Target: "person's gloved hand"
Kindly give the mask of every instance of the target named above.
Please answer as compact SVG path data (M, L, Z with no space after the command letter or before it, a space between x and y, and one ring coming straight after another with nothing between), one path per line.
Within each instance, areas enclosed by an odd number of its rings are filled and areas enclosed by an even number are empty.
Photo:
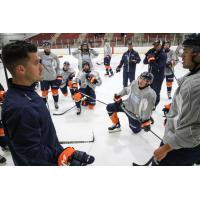
M63 77L59 75L58 77L57 75L56 81L56 85L60 86L62 82L63 78Z
M95 84L98 83L98 82L95 76L91 74L86 74L86 78L91 84Z
M113 97L114 102L119 103L119 104L123 102L122 101L121 95L114 94L114 99Z
M68 78L70 80L71 80L75 77L75 73L71 73Z
M119 65L116 69L116 73L120 72L121 70L120 66Z
M155 62L155 56L153 55L149 55L148 58L148 63L152 63Z
M162 112L163 110L165 117L166 115L169 111L171 107L171 103L169 104L164 105L164 109L163 107Z
M151 121L149 120L146 121L142 122L141 126L142 130L143 128L145 132L147 132L151 130L150 124L151 126Z
M3 101L5 97L5 91L4 90L0 90L0 103L3 103Z
M76 150L72 147L68 147L62 151L58 158L58 165L61 166L67 166L65 165L72 166L84 166L88 164L92 164L93 163L95 159L92 155L88 155L87 153L82 151Z
M78 83L72 83L72 88L71 88L74 92L75 93L79 92L78 85Z

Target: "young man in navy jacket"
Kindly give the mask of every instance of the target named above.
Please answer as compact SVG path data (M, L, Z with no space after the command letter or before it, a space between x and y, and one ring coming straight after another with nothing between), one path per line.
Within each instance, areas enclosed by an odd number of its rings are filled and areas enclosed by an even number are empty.
M126 87L128 86L128 78L130 82L131 83L134 79L135 81L135 76L136 64L140 63L141 60L139 55L138 52L133 49L133 46L131 41L128 41L128 51L126 51L123 55L119 65L116 69L116 72L120 72L120 71L123 65L123 86Z
M2 109L2 120L5 133L9 140L9 145L13 160L15 165L83 165L90 164L94 161L94 157L89 155L84 152L78 151L71 147L63 148L60 144L58 140L54 125L49 112L43 100L34 90L34 83L42 80L43 76L43 67L40 62L37 52L37 47L33 44L28 43L24 41L17 41L17 42L9 44L3 47L2 52L2 60L4 65L9 71L13 77L10 81L8 91L7 91Z
M165 72L166 63L167 59L167 55L166 54L162 48L161 43L160 45L160 40L153 42L154 47L149 50L145 55L145 57L143 63L149 65L149 67L148 71L152 73L154 77L153 81L151 85L152 89L156 92L157 97L156 101L155 106L156 107L160 101L160 93L162 86L163 81L165 76L164 72Z

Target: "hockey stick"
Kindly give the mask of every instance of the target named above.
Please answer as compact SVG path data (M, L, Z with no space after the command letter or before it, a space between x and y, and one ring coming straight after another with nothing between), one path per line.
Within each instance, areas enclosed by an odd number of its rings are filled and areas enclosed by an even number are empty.
M61 141L58 143L63 144L73 144L86 143L93 143L95 140L94 134L92 131L92 140L86 140L72 141Z
M97 65L101 65L105 62L96 62Z
M121 104L122 111L123 109L125 113L129 116L134 119L136 119L141 122L141 121L138 117L138 116L131 112L125 109L126 108L122 105ZM132 165L135 166L147 166L154 160L155 163L157 163L156 160L155 161L153 155L148 161L148 162L142 165L140 165L136 163L133 162ZM157 135L156 133L151 130L149 131L154 135L160 140L162 141L162 138ZM152 121L153 123L155 122L153 121Z
M133 162L132 165L135 166L147 166L153 161L154 157L152 156L147 163L146 163L142 165L138 164Z
M88 95L81 92L80 92L82 95L92 99L93 100L95 100L105 105L109 105L108 104L104 102L94 98Z
M162 141L162 138L157 135L156 133L151 130L149 131L154 135L161 141Z
M155 157L153 155L145 164L141 165L133 162L132 165L135 166L147 166L153 161L158 165L157 161L153 158ZM155 135L158 139L162 141L162 137L161 139L156 133L151 130L150 131L151 133Z
M53 115L62 115L73 109L73 108L77 106L75 105L65 111L61 113L53 113Z

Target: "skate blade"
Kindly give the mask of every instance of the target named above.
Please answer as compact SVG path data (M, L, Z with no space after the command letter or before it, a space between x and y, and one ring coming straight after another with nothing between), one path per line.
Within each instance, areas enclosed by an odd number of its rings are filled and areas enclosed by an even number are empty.
M110 133L120 132L121 130L121 128L118 128L114 130L108 130L109 134Z

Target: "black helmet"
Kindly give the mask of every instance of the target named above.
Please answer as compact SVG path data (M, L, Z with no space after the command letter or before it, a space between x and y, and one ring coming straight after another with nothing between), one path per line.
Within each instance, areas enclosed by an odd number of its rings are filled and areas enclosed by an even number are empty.
M43 43L43 47L51 46L51 42L49 41L44 41Z
M161 42L160 40L157 40L153 42L153 46L154 45L158 46Z
M69 65L71 64L67 61L66 61L62 64Z
M87 65L90 67L90 63L86 61L83 61L82 66L83 68L86 64Z
M150 85L153 81L154 77L152 73L148 72L143 72L140 74L140 78L141 77L146 80L150 82Z
M191 34L185 35L185 38L182 45L184 46L182 47L190 47L192 48L194 52L200 52L200 33L193 33Z
M89 46L87 45L89 44L85 41L83 41L81 45L81 47L85 45Z

